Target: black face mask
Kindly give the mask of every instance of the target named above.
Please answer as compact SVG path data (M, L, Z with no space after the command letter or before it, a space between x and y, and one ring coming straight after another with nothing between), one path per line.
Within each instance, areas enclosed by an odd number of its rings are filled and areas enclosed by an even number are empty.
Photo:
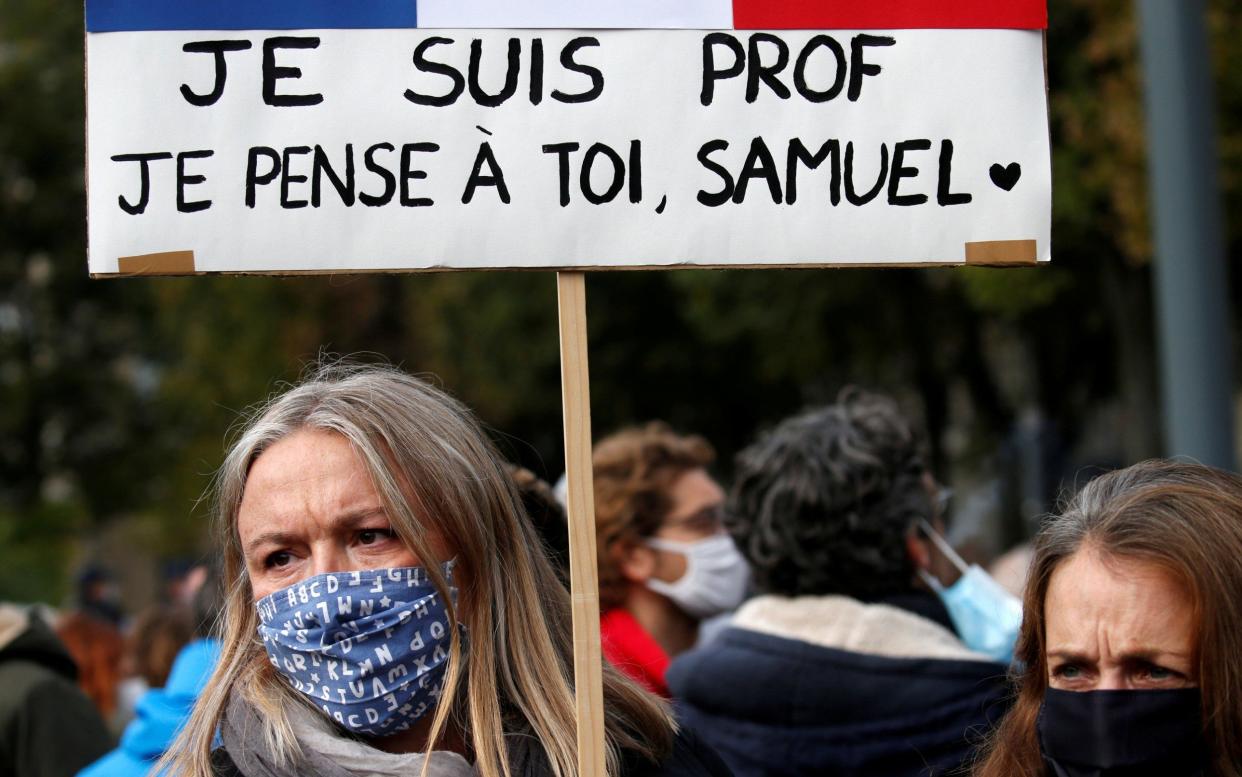
M1049 689L1039 713L1038 730L1042 755L1056 777L1196 777L1204 774L1207 753L1202 727L1201 693L1197 688L1171 690L1113 691L1074 692Z

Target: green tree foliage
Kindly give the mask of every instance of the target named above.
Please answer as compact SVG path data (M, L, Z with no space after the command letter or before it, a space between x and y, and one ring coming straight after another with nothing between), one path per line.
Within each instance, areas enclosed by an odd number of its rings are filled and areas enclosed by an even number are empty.
M0 237L0 539L4 548L0 570L0 597L52 591L45 584L60 580L70 561L67 542L75 529L96 519L148 506L160 493L158 470L162 418L149 400L148 368L154 354L144 337L145 322L154 313L141 286L90 283L83 270L84 224L81 22L58 5L20 1L7 4L0 18Z

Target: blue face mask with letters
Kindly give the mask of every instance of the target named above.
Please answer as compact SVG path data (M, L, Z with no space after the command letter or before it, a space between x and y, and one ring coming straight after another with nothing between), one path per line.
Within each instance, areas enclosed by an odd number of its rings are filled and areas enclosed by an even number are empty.
M939 595L961 640L970 650L983 654L996 661L1007 664L1011 663L1022 620L1022 606L1019 600L1003 588L978 565L967 565L942 536L926 521L921 521L922 529L942 553L951 560L961 573L961 577L951 586L945 586L925 569L919 569L918 574Z
M379 737L405 730L435 706L439 699L447 666L452 628L445 606L423 567L405 567L328 573L312 577L264 597L255 604L261 621L258 630L272 665L296 689L307 696L331 719L353 733ZM453 560L441 567L455 602L457 589L452 586Z

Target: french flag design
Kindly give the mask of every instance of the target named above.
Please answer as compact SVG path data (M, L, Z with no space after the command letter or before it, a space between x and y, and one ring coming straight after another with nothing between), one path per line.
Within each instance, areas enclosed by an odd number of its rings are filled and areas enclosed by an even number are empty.
M219 30L473 28L527 29L555 28L614 29L1042 29L1048 25L1045 0L782 0L630 0L622 4L611 0L544 0L540 2L515 2L511 0L362 0L347 3L337 0L219 0L175 3L167 0L89 0L85 25L88 32L179 30Z

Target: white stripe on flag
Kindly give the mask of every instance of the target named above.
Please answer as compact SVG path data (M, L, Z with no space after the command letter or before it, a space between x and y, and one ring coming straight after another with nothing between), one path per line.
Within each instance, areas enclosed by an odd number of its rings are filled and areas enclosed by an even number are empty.
M698 29L731 29L733 25L732 0L572 0L417 0L418 28L552 28L581 29L601 28Z

